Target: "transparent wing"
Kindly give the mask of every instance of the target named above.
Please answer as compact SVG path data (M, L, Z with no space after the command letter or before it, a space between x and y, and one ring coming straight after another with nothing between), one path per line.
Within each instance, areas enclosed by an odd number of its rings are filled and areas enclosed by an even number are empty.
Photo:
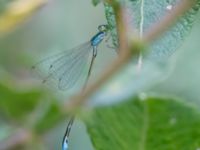
M70 68L66 68L62 75L60 76L58 85L59 89L63 90L67 88L71 88L76 83L84 69L86 64L87 64L87 59L89 55L82 55L82 58L78 60L72 64L71 64Z
M76 82L79 78L85 65L87 64L87 60L91 49L92 47L89 41L79 46L68 51L65 51L47 58L39 62L31 68L39 75L39 77L43 79L43 83L45 83L53 80L57 82L58 82L58 87L63 90L72 87Z

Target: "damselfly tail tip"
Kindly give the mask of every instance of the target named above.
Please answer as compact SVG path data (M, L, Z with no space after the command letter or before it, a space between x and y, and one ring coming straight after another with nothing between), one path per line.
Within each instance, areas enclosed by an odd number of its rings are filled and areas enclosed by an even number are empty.
M68 150L68 140L66 136L62 144L62 150Z

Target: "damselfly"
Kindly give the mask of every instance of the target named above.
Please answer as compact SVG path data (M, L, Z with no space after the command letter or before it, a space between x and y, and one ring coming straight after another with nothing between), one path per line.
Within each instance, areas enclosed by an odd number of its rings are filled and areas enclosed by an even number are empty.
M47 58L39 62L34 66L32 68L35 70L41 70L41 66L45 66L47 67L42 69L47 69L44 72L48 74L43 78L43 83L46 83L48 80L53 79L58 82L58 88L62 90L71 88L77 81L79 78L82 72L84 67L87 63L88 58L90 53L92 52L92 58L90 63L88 72L86 80L83 89L84 89L88 81L92 68L94 61L97 55L97 48L98 46L103 40L106 36L108 31L108 25L100 25L98 28L98 33L92 37L90 41L86 42L75 48L74 48L69 51L65 51L56 55ZM62 146L62 150L67 150L68 148L68 139L74 119L74 115L70 120L67 126L67 128L65 134L63 138Z
M97 48L99 44L100 44L107 34L108 29L108 25L101 25L97 28L99 32L97 34L93 36L91 40L80 45L70 50L68 50L46 58L34 65L32 68L41 78L42 76L42 82L45 83L51 81L56 81L56 85L57 83L60 90L64 90L72 88L80 77L83 72L83 70L88 61L89 56L92 51L92 54L93 52L88 74L90 75L92 65L97 54Z

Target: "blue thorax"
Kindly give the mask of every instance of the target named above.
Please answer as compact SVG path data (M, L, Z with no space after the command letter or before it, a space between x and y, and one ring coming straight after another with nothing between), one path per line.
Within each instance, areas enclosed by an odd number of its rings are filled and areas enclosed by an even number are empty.
M106 34L107 33L100 31L102 32L97 33L90 41L91 41L91 45L94 46L98 46L98 45L104 38Z

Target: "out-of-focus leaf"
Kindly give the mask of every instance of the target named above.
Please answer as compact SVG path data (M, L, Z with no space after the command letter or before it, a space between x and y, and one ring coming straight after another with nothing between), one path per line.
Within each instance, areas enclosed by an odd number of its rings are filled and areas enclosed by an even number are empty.
M64 116L57 103L53 102L47 112L36 125L35 128L36 131L41 134L41 133L46 131L53 127L54 127L55 123L56 124L64 118Z
M15 0L1 0L0 3L0 14L4 12L6 8L9 4L10 3L14 1Z
M8 4L6 9L3 11L5 12L0 15L0 34L2 34L10 31L22 22L29 17L39 8L47 1L45 0L17 0L13 2Z
M102 0L92 0L92 2L94 6L98 5L101 1Z
M197 19L191 34L184 43L182 47L181 45L181 50L182 52L174 54L179 57L176 61L176 65L172 73L166 80L166 81L162 82L154 87L151 91L161 94L161 93L166 95L168 94L177 96L182 97L186 100L190 99L194 103L198 106L200 106L200 93L199 95L200 87L200 70L196 68L200 65L200 60L199 62L200 55L199 51L200 45L199 39L200 31L200 19L198 19ZM200 12L199 10L198 17L199 18L200 18Z
M120 104L107 107L97 108L92 111L91 115L85 117L85 122L94 146L96 150L108 150L112 149L119 150L129 150L133 149L142 150L155 150L153 149L162 150L177 150L181 149L190 150L196 150L200 148L200 112L194 107L188 104L179 101L166 98L146 98L144 96L140 98L136 98L129 101L124 102Z
M6 118L10 120L14 120L17 122L33 127L36 131L40 132L40 133L49 129L59 122L63 117L63 114L60 109L59 104L57 100L49 100L45 99L45 95L46 94L41 91L37 90L32 90L25 92L19 92L8 88L1 84L0 85L0 113Z
M7 87L1 84L0 85L0 112L4 114L6 117L14 120L23 119L26 115L32 111L40 99L42 95L42 92L38 91L19 92L18 92Z
M171 11L173 11L174 6L179 1L175 0L163 0L158 2L153 0L121 0L126 7L128 12L129 22L132 27L137 30L141 37L142 36L155 24L155 23L160 21L165 15ZM181 18L176 21L178 22L160 38L156 41L150 46L150 57L153 57L153 59L157 59L162 60L168 58L183 42L183 41L188 34L188 33L191 29L197 13L199 9L200 5L200 1L196 0L196 4L183 16ZM107 20L109 25L111 29L112 36L114 45L118 46L118 41L116 29L116 24L113 10L111 6L106 3L105 4L105 11Z
M163 81L172 69L171 65L167 63L158 63L150 61L145 61L144 60L143 65L141 70L139 70L137 65L135 65L135 61L133 61L133 62L125 67L116 74L102 89L95 93L91 99L90 104L93 105L97 106L102 105L109 105L118 102L126 100L129 97L137 94L138 93L148 89L154 85L159 83L159 82Z

